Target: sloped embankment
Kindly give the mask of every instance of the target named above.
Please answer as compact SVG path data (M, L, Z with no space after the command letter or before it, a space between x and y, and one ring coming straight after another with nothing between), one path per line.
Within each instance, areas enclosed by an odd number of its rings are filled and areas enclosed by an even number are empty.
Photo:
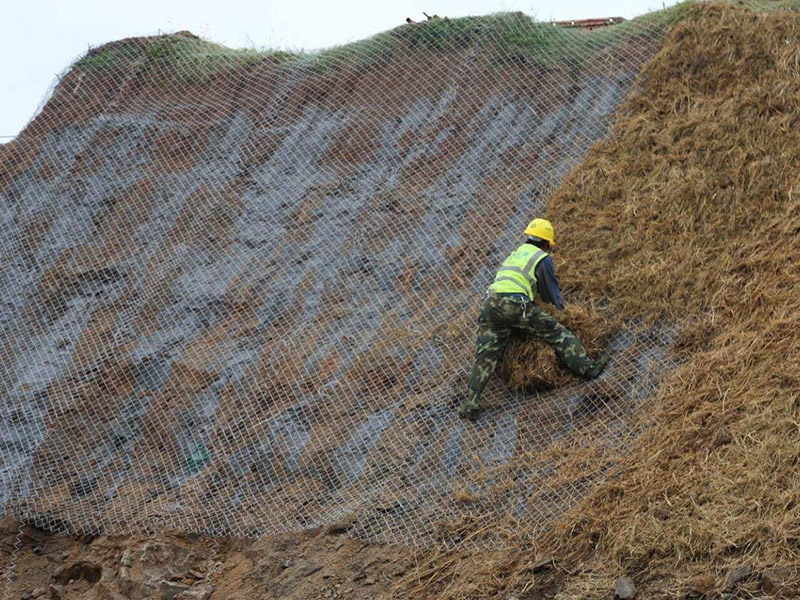
M741 594L758 594L767 584L761 573L785 569L785 593L790 595L797 571L797 545L800 538L797 496L798 387L798 336L797 263L800 210L797 203L798 125L800 22L793 12L762 13L742 7L698 6L673 31L665 47L646 68L634 95L627 100L608 139L594 146L580 167L574 170L548 201L549 215L558 222L564 243L560 246L559 265L572 293L605 300L615 318L639 318L651 323L664 320L681 322L678 349L682 363L664 379L641 422L647 427L643 436L619 453L607 484L586 488L589 497L565 516L548 537L531 537L531 519L487 522L468 518L452 524L455 535L504 537L514 547L511 553L450 554L431 557L408 577L405 596L469 597L543 588L566 597L606 597L619 573L631 573L645 593L680 595L689 576L704 575L703 588L719 591L730 568L746 563L754 569L741 583ZM154 398L145 391L159 390L170 381L169 405L182 410L181 398L201 398L208 389L200 369L187 370L185 358L170 355L168 348L148 356L148 360L170 360L168 369L145 368L145 375L97 376L103 396L125 398L122 414L135 415L150 405L137 404L134 397ZM57 223L55 206L75 180L55 177L50 210L36 210L36 193L19 203L34 174L48 174L45 163L18 149L13 164L6 162L7 183L26 176L11 197L21 206L29 206L45 225L23 229L32 241L26 244L46 257L60 238ZM106 510L98 490L107 489L107 480L75 486L87 469L81 463L68 478L51 469L57 489L64 488L64 505L38 488L37 502L50 502L53 520L84 500ZM169 277L155 278L141 289L152 290L158 281L178 299L186 293L165 283L192 274L193 259L179 264L174 256L203 247L185 236L179 243L151 254L173 268ZM214 422L219 432L269 428L241 406L225 395L216 409L226 418ZM608 455L587 453L579 446L559 449L569 470L584 475L608 467ZM433 221L426 196L413 219L396 204L377 230L385 232L399 222L410 233L418 219ZM141 331L167 331L177 327L175 317L187 310L167 312L154 303L138 317L150 325ZM289 366L262 375L278 390L258 397L266 408L287 394L301 406L296 389L279 377ZM66 421L77 440L89 409L63 401L52 405L63 410L51 429ZM41 289L79 290L59 307L85 301L86 278L56 279L68 283L42 288L32 275L29 295ZM309 210L290 212L300 220L295 235L303 234L316 210L353 197L344 192L324 197ZM289 153L280 162L280 175L266 180L285 198L293 186L280 187L306 149ZM314 272L294 300L294 310L281 313L287 319L300 309L314 310ZM230 479L263 475L217 469L204 491L225 490ZM187 184L185 173L157 173L163 199ZM355 438L335 464L351 465L370 435ZM498 453L507 448L509 438L495 435L517 421L510 418L483 434L495 437ZM319 460L311 482L345 472ZM48 156L73 156L65 145L47 137ZM221 326L212 351L198 354L210 358L226 347L227 330ZM95 335L112 330L116 304L106 308L109 317L95 326ZM509 470L513 476L527 473L527 457L517 455ZM266 293L259 302L279 297L280 285L298 276L285 270L286 279ZM475 289L452 277L453 293L473 294ZM293 256L268 245L271 261L289 261ZM357 264L359 287L370 274L370 263ZM181 231L197 231L204 219L184 220ZM553 554L573 575L549 570ZM140 478L141 494L149 494L156 476ZM203 466L217 458L198 453L188 458ZM281 222L281 242L295 239L287 234L292 218ZM321 370L320 355L308 350L309 366ZM531 207L518 195L520 223ZM165 424L156 439L169 448L169 438ZM172 464L153 455L154 472ZM22 254L19 265L37 264L32 254ZM395 505L382 504L381 514L399 514ZM113 155L121 160L138 154L131 148ZM432 267L420 263L405 282ZM477 283L489 270L466 271ZM164 486L171 502L183 500L168 486ZM303 128L292 139L298 143L312 130ZM468 215L459 204L447 217ZM204 496L214 517L214 493ZM497 257L488 252L479 262L488 265ZM497 234L497 255L508 241ZM48 395L29 396L47 407ZM132 311L123 294L113 300ZM192 156L189 150L175 150L170 156ZM298 327L285 327L278 334L297 333ZM500 102L488 122L504 112ZM237 459L253 455L253 449L233 455ZM384 379L384 393L398 383ZM124 387L137 380L137 395ZM135 453L137 447L122 444L123 452ZM46 390L65 390L65 385L47 385ZM228 323L232 314L221 312L221 323ZM209 173L216 163L207 162L201 172ZM145 84L131 77L131 90ZM218 302L213 310L226 311L227 303ZM447 314L449 306L437 304L433 308ZM292 465L265 459L258 464ZM197 389L179 388L176 383L197 385ZM196 313L216 314L205 305ZM115 116L108 123L131 124ZM13 273L26 282L21 266ZM482 210L479 198L469 210ZM312 337L311 349L319 348L318 339ZM200 213L215 203L199 204ZM27 467L23 448L19 464ZM282 208L277 197L271 211ZM116 426L108 429L115 434L125 429ZM512 171L497 171L513 180ZM209 255L215 256L218 248L210 245ZM114 438L108 438L107 447L115 448ZM451 432L447 439L458 442L458 436ZM227 463L232 470L244 461ZM514 225L503 222L497 232ZM448 260L464 255L445 253ZM383 149L377 156L395 156ZM271 197L260 188L257 197ZM110 202L123 210L127 203ZM474 59L467 49L462 59ZM135 193L130 203L146 194ZM348 248L360 247L354 238ZM307 245L318 237L308 234ZM126 231L136 233L140 223ZM45 463L33 463L34 472ZM277 132L289 135L291 127ZM375 417L369 423L386 423ZM63 214L76 211L73 204ZM171 514L160 509L152 514ZM432 436L444 435L434 428Z
M6 154L0 183L8 232L3 250L2 371L3 500L44 528L85 532L125 532L161 528L255 536L268 532L299 530L344 517L355 518L360 534L388 540L431 541L435 518L466 510L453 496L481 497L481 489L467 489L485 463L501 467L520 449L536 448L581 429L563 411L568 398L594 392L571 388L547 403L509 397L480 427L464 426L452 411L470 362L475 306L497 261L510 247L546 192L606 133L610 118L660 40L667 23L658 17L594 32L561 30L517 14L407 26L361 44L308 57L232 53L186 34L118 42L92 51L63 78L46 106ZM536 511L538 492L547 519L575 502L587 484L557 477L557 465L543 465L537 485L499 497L501 510ZM623 418L643 393L630 383L649 368L630 351L620 355L618 394L609 416L615 436L626 431ZM620 347L641 341L621 336ZM508 395L496 386L489 399Z

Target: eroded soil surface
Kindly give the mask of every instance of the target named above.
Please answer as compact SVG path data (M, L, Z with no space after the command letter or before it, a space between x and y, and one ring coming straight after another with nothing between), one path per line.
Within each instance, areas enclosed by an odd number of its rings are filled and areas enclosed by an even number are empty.
M248 541L215 540L203 537L161 533L149 537L101 536L91 538L49 533L30 527L24 529L13 572L14 581L6 597L13 599L39 597L73 600L133 600L163 598L194 599L203 598L237 600L282 598L302 600L313 598L346 598L355 600L391 597L394 586L413 568L415 557L411 551L400 547L365 543L347 536L342 528L333 528ZM17 536L19 522L7 518L2 524L3 566L6 574Z

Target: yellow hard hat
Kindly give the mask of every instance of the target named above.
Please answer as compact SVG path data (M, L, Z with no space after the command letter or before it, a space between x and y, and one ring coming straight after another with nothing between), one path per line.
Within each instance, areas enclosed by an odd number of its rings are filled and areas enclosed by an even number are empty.
M547 219L537 218L531 221L523 233L528 236L534 236L549 242L551 246L555 247L554 234L553 226Z

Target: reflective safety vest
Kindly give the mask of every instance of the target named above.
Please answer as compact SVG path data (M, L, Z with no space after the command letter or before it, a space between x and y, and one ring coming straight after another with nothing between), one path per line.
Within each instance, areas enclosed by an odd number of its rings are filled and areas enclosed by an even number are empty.
M536 266L549 254L532 244L524 243L507 258L499 269L493 283L489 286L488 291L495 293L522 293L529 297L532 302L535 298L537 280L535 274Z

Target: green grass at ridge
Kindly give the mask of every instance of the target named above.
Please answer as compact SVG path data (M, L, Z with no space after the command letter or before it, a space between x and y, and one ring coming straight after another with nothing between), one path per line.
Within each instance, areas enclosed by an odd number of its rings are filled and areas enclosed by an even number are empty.
M219 73L268 60L275 62L280 62L296 58L293 54L277 50L231 49L202 39L187 33L177 33L145 38L144 43L139 43L135 40L125 40L105 45L91 51L75 63L75 67L84 70L88 73L103 73L111 70L134 67L145 70L166 72L180 79L202 80Z
M155 75L162 74L179 80L203 82L219 74L268 61L282 68L295 68L318 72L351 67L373 67L385 64L398 54L422 50L429 52L456 52L471 48L479 55L494 63L534 64L549 68L560 64L582 65L600 52L637 36L660 34L689 14L689 8L700 3L696 0L687 0L666 9L649 13L622 23L592 30L556 26L551 23L539 22L520 12L431 20L398 27L362 40L314 52L291 52L273 49L231 49L185 32L112 43L93 49L73 65L89 73L100 73L112 70L136 68ZM759 0L746 3L735 2L755 11L800 10L800 0Z

